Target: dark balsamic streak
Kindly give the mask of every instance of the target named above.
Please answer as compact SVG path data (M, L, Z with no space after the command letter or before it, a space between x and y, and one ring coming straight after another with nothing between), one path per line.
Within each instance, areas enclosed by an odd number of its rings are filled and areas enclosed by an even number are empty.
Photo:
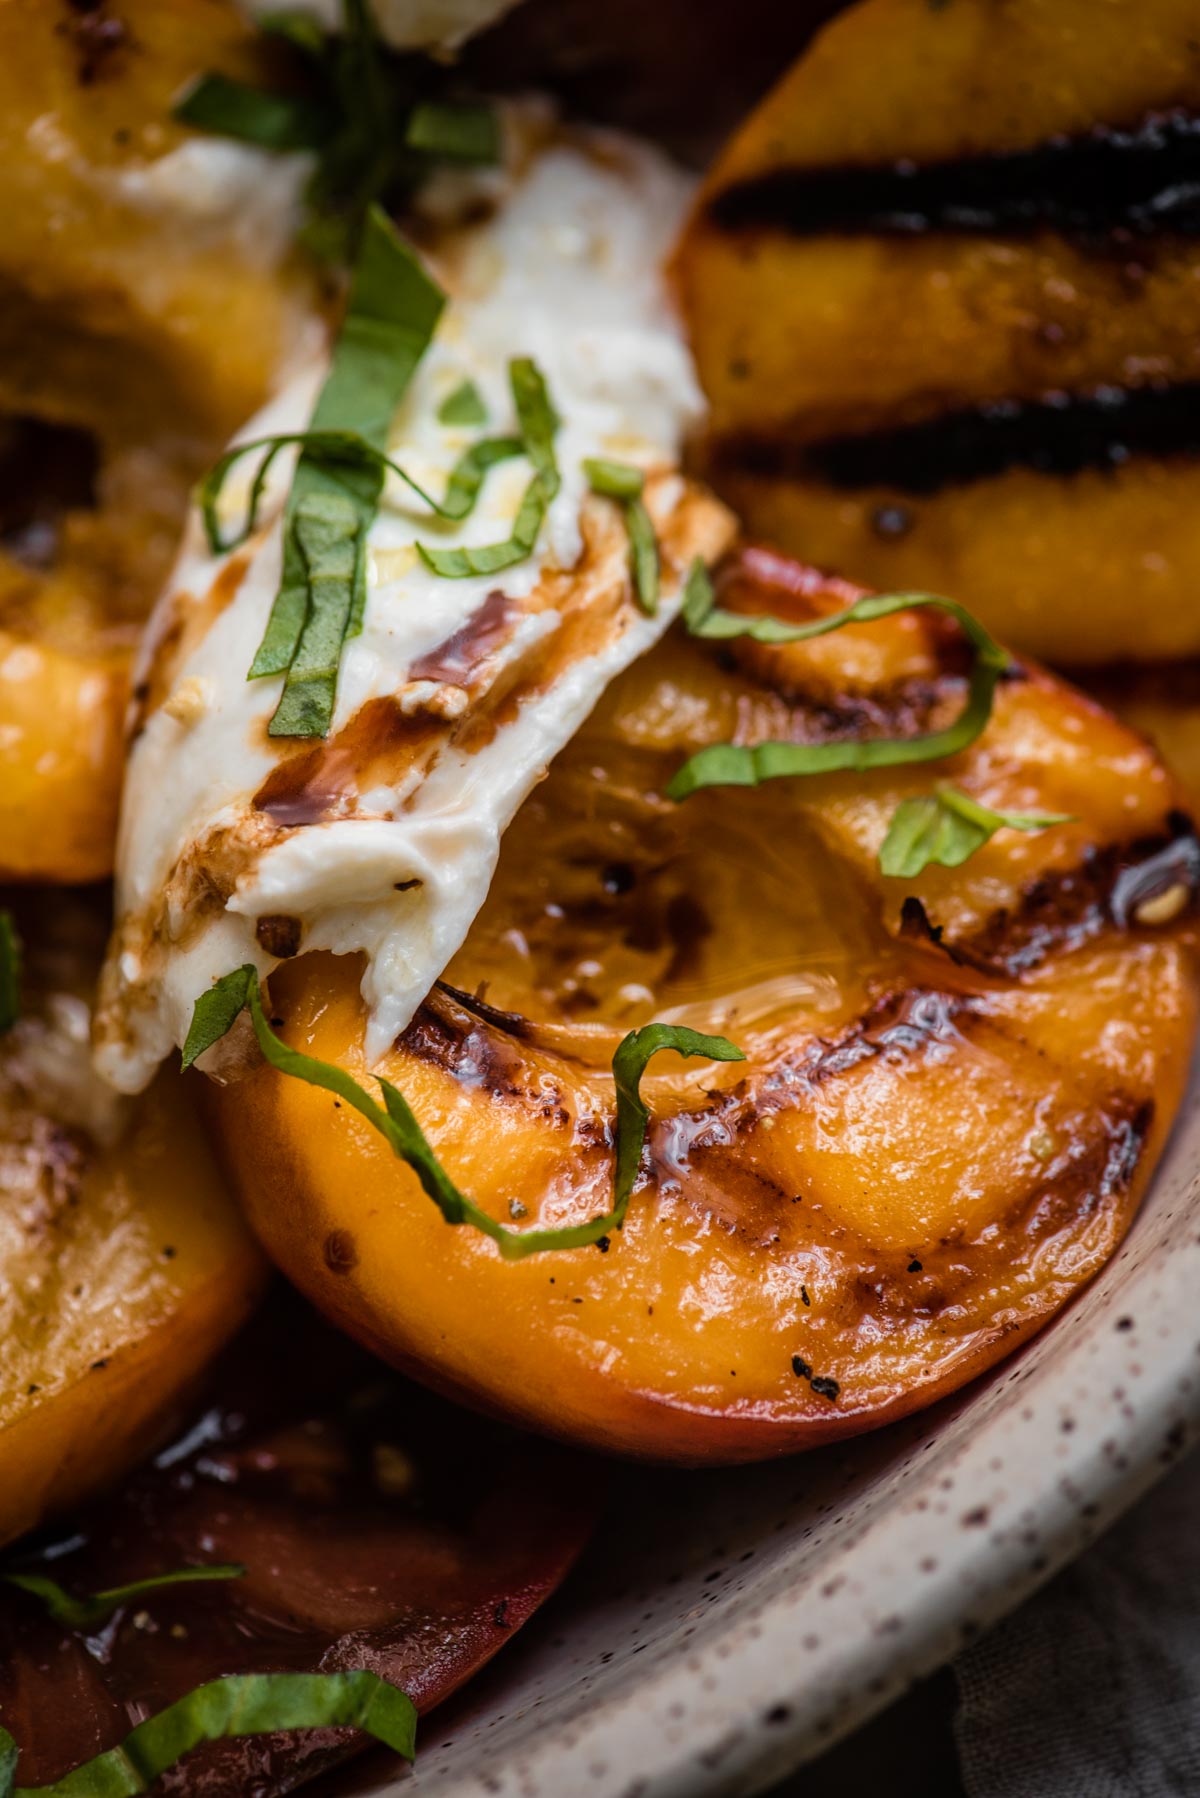
M844 492L880 488L910 495L930 495L942 489L996 477L1017 466L1064 478L1089 469L1115 469L1137 454L1165 458L1200 455L1200 382L1132 388L1102 387L1085 394L1053 393L1037 401L1004 401L953 411L923 423L799 444L781 438L729 437L717 445L718 463L728 470L774 478L819 478Z
M714 197L709 206L709 220L723 231L773 230L801 238L822 233L915 235L935 230L975 234L1025 235L1042 227L1088 238L1120 231L1144 234L1161 229L1189 235L1200 233L1200 119L1180 110L1147 117L1130 130L1099 125L1084 136L1052 138L1031 149L972 156L922 166L904 160L883 167L777 168L736 183Z
M482 604L459 629L412 664L408 672L409 680L465 685L483 662L511 635L515 611L502 590L494 589L486 597Z

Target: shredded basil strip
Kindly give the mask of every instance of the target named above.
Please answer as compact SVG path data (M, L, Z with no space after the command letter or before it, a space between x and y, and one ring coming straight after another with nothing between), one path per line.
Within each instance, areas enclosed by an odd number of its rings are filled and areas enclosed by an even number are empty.
M0 1727L0 1798L133 1798L150 1790L158 1778L201 1744L276 1732L336 1727L355 1727L411 1762L415 1756L416 1708L406 1694L370 1671L358 1670L338 1673L234 1675L208 1682L137 1726L117 1747L76 1768L48 1787L13 1787L18 1755L12 1736Z
M630 543L631 563L634 588L643 611L652 616L657 613L659 596L659 552L653 524L642 499L635 499L625 503L625 519Z
M300 445L309 456L325 465L343 465L351 469L377 470L384 476L391 470L436 513L446 517L459 516L437 502L402 466L353 431L307 430L293 433L282 433L236 444L217 461L201 483L197 496L211 553L223 554L241 545L255 530L269 469L285 447ZM259 450L265 451L251 484L246 510L241 523L228 535L223 534L219 516L219 501L231 470L242 458Z
M477 575L491 575L523 561L533 552L549 504L540 477L535 475L525 490L509 538L496 543L440 550L419 542L416 546L419 556L431 571L444 578L464 578Z
M4 1582L33 1596L42 1602L52 1620L68 1628L79 1630L91 1629L107 1621L118 1608L149 1593L184 1584L229 1580L244 1577L245 1565L228 1563L190 1566L98 1592L86 1598L77 1598L50 1577L33 1573L7 1573L1 1576Z
M369 211L345 315L326 379L309 422L313 433L349 433L365 442L376 458L347 459L344 442L335 455L304 449L298 461L284 515L282 578L264 636L248 674L251 679L291 672L317 603L297 531L297 514L313 496L336 497L348 502L346 530L362 548L377 510L388 464L384 452L391 421L436 327L445 297L378 208ZM287 687L268 728L271 735L317 737L327 734L336 698L336 665L332 677L315 690L304 672L294 677L309 687L303 705L289 699ZM343 640L360 627L365 600L366 557L360 552L355 559L352 602L345 612Z
M440 502L394 460L353 432L309 430L254 439L234 446L215 463L197 491L208 544L214 554L225 553L239 546L255 530L269 469L278 455L287 446L299 445L323 463L394 472L440 519L457 522L471 513L488 470L497 463L525 453L521 438L484 438L469 448L451 470L445 494ZM243 519L228 536L223 534L219 516L219 500L231 470L244 456L265 450L252 482Z
M531 357L513 358L509 364L510 385L525 451L541 481L547 500L552 500L559 490L560 480L554 444L561 421L553 405L543 376Z
M640 1080L650 1059L664 1048L684 1056L723 1061L743 1061L744 1053L723 1037L707 1036L681 1026L653 1023L626 1035L611 1062L616 1086L616 1142L612 1210L579 1225L516 1232L500 1224L457 1188L435 1155L404 1096L386 1079L375 1075L385 1100L381 1107L346 1070L290 1048L273 1033L264 1014L256 969L249 963L227 974L197 1001L181 1058L185 1069L227 1032L243 1008L248 1008L259 1047L272 1068L338 1095L380 1132L398 1158L414 1169L423 1189L450 1225L468 1224L493 1239L505 1259L516 1260L535 1253L588 1246L623 1225L639 1169L649 1112L640 1094Z
M313 72L325 81L329 101L337 116L337 125L323 151L306 193L312 219L302 237L315 254L341 261L352 251L359 222L396 189L412 189L421 163L403 144L403 126L411 100L404 83L396 78L396 65L385 57L368 0L342 0L341 29L336 38L328 39Z
M644 486L644 472L634 465L601 458L585 458L582 465L592 492L620 501L627 501L641 497Z
M393 212L440 161L490 163L499 158L501 133L495 116L485 104L432 97L427 90L442 79L427 65L418 69L413 57L392 53L379 36L367 0L342 0L340 29L328 35L306 15L286 11L260 19L260 28L293 53L303 89L299 95L256 89L214 72L201 76L175 106L175 116L188 125L276 151L314 150L318 161L305 189L309 219L300 236L314 254L336 260L350 259L371 205L386 202Z
M424 564L439 577L455 579L491 575L524 561L534 550L550 502L558 492L560 481L554 442L560 422L543 377L531 358L515 358L509 362L510 385L521 434L519 438L484 439L466 452L452 472L442 510L444 516L464 516L472 507L485 471L495 462L523 452L536 470L525 491L508 538L497 543L441 549L418 542L416 548ZM447 510L456 492L465 492L469 498L459 514Z
M520 437L492 437L479 440L462 455L451 471L442 503L435 509L442 518L460 520L468 516L473 509L487 472L496 464L523 455L525 445Z
M6 1034L14 1025L20 1014L20 1001L22 966L22 945L11 913L7 910L0 910L0 1035Z
M703 636L705 623L715 610L716 596L710 574L703 559L698 556L693 559L684 582L681 613L684 622L690 634Z
M487 165L495 164L500 158L501 142L497 117L491 106L427 100L419 102L409 115L405 132L405 141L410 148L442 159Z
M630 568L634 589L643 610L651 617L657 613L659 597L659 552L652 521L642 499L644 472L635 466L602 458L586 458L582 464L591 490L599 495L610 498L622 506L630 545Z
M942 759L960 753L979 737L990 720L996 686L1001 675L1011 666L1011 658L959 602L920 592L867 595L836 615L798 626L770 616L746 616L717 607L711 583L694 564L686 583L683 614L689 630L699 637L724 640L746 635L761 643L777 645L816 638L856 623L868 623L904 610L931 607L947 613L959 624L974 651L966 702L958 718L942 729L911 738L886 738L813 744L770 741L753 745L715 744L698 751L680 769L665 788L669 797L681 801L703 787L722 785L752 786L767 779L866 769Z
M895 810L879 854L880 868L885 875L912 879L933 862L951 868L961 865L999 830L1037 831L1075 821L1070 814L1024 813L994 811L953 786L943 783L931 794L903 801Z
M207 73L193 83L174 107L174 116L183 123L205 131L279 152L320 149L329 137L335 122L327 107L305 96L271 92L253 87L217 73Z
M339 662L345 640L362 628L357 589L365 551L362 517L350 499L324 492L305 495L293 514L292 527L303 560L309 596L309 610L286 675L284 690L270 727L278 735L303 737L325 735L334 705Z
M482 425L487 422L488 416L486 405L478 388L472 380L466 377L443 401L436 412L439 422L449 425Z

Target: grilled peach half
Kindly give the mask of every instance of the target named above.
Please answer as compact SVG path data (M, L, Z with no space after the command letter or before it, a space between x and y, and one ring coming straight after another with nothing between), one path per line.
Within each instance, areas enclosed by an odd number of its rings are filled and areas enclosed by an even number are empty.
M302 341L314 285L298 254L288 252L289 195L270 161L244 163L246 153L202 142L172 115L175 102L195 77L211 68L244 82L267 84L278 78L268 44L230 0L179 0L167 10L152 0L123 0L118 14L98 23L85 8L46 6L39 0L6 0L0 11L0 146L7 227L0 249L0 406L6 416L44 419L95 431L106 445L160 442L176 446L198 435L215 447L260 404L278 371L281 348Z
M917 585L955 594L1009 643L1066 666L1199 653L1196 384L1200 379L1200 267L1193 192L1182 172L1194 152L1200 76L1191 0L1149 0L1136 8L1087 0L863 0L830 23L735 135L709 174L676 261L682 302L711 414L710 475L750 529L789 550L888 589Z
M286 243L290 208L283 190L276 196L281 244L270 242L270 183L282 178L264 158L258 223L247 225L246 200L224 202L249 149L202 142L172 118L172 103L193 77L212 66L248 82L271 78L267 44L228 0L184 0L166 10L149 0L125 0L111 16L28 0L0 4L0 157L6 225L0 258L0 879L83 882L111 873L130 659L145 618L170 564L193 482L236 427L261 404L290 356L319 334L312 275Z
M1200 855L1172 781L1144 742L1076 692L1032 667L1011 667L984 736L937 772L993 807L1071 814L1075 821L1031 835L1002 830L962 866L886 880L876 857L896 804L931 787L925 765L704 790L677 806L662 791L684 756L710 742L915 735L962 705L962 639L930 614L910 612L803 644L770 648L738 639L719 653L677 634L619 680L510 827L493 889L463 950L378 1069L406 1095L449 1174L497 1219L523 1228L583 1221L608 1209L614 1155L612 1053L623 1032L656 1017L727 1035L746 1051L744 1064L686 1063L662 1053L642 1083L653 1117L625 1226L598 1245L507 1262L479 1232L447 1225L379 1136L336 1097L261 1065L211 1093L221 1144L256 1231L289 1278L350 1333L425 1381L545 1431L636 1455L686 1462L749 1460L805 1447L904 1415L981 1372L1047 1321L1105 1262L1130 1221L1181 1096L1196 1011L1195 901ZM272 973L269 1006L283 1038L370 1086L357 960L307 955ZM804 620L848 605L858 592L763 551L743 551L723 571L724 604Z
M123 759L122 720L129 682L124 660L119 654L88 659L0 629L0 879L41 879L82 882L101 878L111 870Z
M218 1175L182 1083L168 1074L135 1103L114 1100L89 1069L88 1008L104 935L104 918L81 899L41 895L22 906L26 969L23 1015L0 1041L0 1357L0 1543L9 1540L110 1483L150 1447L209 1359L247 1316L265 1280L265 1262Z
M1193 810L1200 806L1200 660L1192 659L1176 663L1128 664L1088 673L1087 690L1109 709L1147 737L1182 784Z

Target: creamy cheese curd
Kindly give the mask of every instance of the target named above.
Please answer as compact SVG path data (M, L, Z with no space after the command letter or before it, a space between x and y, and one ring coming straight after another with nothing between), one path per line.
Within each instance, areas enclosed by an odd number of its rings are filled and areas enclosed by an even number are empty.
M680 580L694 554L717 555L729 537L728 515L674 471L681 436L701 407L690 360L664 296L660 268L686 198L686 183L653 153L605 135L580 148L555 147L533 163L493 221L444 242L437 270L453 297L393 425L390 453L435 492L477 430L439 424L439 403L468 377L486 398L490 433L515 428L507 371L511 356L534 356L562 418L556 446L562 481L533 556L497 576L444 580L420 563L414 542L479 544L506 538L532 470L523 457L492 471L473 515L454 528L441 527L394 476L370 532L366 624L343 654L335 716L324 744L267 737L281 679L246 680L277 587L282 553L280 514L291 472L280 456L257 537L230 556L211 558L196 520L152 625L138 682L158 694L131 747L118 851L117 926L102 990L97 1062L116 1088L136 1092L186 1034L195 1001L223 973L249 960L263 973L295 948L366 953L367 1056L378 1061L462 942L489 888L503 830L554 754L577 729L611 677L658 638L678 609ZM648 470L646 497L663 545L664 596L656 618L643 614L630 591L625 525L615 505L588 495L581 463L585 456L622 457ZM303 427L325 371L314 365L247 428L247 438ZM241 512L254 457L223 498L231 520Z
M293 250L296 233L303 222L303 190L314 163L309 153L282 154L215 137L197 136L144 165L104 171L94 179L116 190L121 202L153 216L165 234L176 233L193 247L210 243L230 246L251 268L277 268Z

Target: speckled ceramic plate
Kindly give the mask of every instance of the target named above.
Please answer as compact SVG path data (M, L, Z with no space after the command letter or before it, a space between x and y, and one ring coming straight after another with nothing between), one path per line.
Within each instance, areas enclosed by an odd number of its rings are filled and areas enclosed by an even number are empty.
M763 1467L703 1475L616 1469L609 1525L573 1582L480 1682L424 1726L417 1772L401 1777L364 1762L348 1791L364 1796L424 1792L444 1798L676 1798L753 1793L821 1750L1015 1603L1110 1521L1183 1449L1200 1419L1200 1095L1198 1087L1133 1231L1107 1271L1040 1339L968 1392L909 1423L841 1447Z

